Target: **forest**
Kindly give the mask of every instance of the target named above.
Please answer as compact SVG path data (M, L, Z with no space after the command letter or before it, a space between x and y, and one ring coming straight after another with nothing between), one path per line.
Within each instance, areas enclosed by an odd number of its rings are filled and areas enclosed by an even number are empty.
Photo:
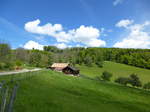
M111 48L86 48L80 47L61 49L56 48L58 47L52 46L44 46L44 50L40 51L42 50L31 49L33 50L27 50L23 48L12 49L10 45L6 43L1 43L0 46L0 70L10 70L14 69L18 67L28 67L26 66L35 67L46 67L50 66L53 62L68 62L72 64L73 65L77 64L80 65L91 66L96 65L99 67L103 67L103 62L106 61L111 61L125 64L142 68L150 69L150 49L131 49Z

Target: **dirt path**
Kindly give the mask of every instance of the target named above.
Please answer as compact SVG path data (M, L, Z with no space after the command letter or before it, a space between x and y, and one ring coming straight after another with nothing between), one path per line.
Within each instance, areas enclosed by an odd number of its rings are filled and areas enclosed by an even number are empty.
M0 72L0 75L10 75L15 74L28 72L32 72L41 70L43 69L37 68L33 69L30 69L32 70L26 69L18 70L14 71L4 72Z

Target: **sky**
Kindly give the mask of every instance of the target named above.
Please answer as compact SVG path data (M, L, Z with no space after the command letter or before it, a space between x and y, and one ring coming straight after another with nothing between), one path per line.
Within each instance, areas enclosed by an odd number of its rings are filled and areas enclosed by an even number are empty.
M0 0L0 41L9 43L13 49L20 47L27 49L31 49L33 48L37 49L42 50L44 46L50 45L51 46L55 46L61 49L73 47L105 47L128 48L150 48L150 0Z

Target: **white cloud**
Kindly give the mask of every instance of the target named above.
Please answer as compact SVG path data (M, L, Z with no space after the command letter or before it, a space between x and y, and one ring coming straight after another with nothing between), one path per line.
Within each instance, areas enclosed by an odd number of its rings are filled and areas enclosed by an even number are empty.
M114 0L113 5L115 6L122 3L124 1L122 0Z
M126 19L124 20L119 21L116 25L118 27L127 27L133 23L135 21Z
M54 45L56 46L56 47L60 49L64 49L68 47L65 43L59 43Z
M150 34L149 36L148 32L145 31L146 27L146 26L150 26L150 22L148 21L147 21L143 24L133 24L127 27L125 26L121 26L123 27L130 32L129 33L125 38L124 36L123 40L114 44L114 47L125 48L150 48Z
M104 46L106 45L105 41L104 41L100 39L99 40L100 34L100 30L91 26L87 26L81 25L79 28L66 31L64 31L62 25L60 24L55 24L53 25L49 23L42 26L39 26L40 22L40 20L34 20L36 21L27 22L25 25L25 30L29 32L39 34L48 35L55 38L58 41L56 42L61 42L66 43L73 42L78 43L78 42L83 44L87 46L93 47L97 47Z
M57 33L53 36L56 38L57 42L62 42L69 43L71 41L72 35L69 33L64 32L66 31L62 31Z
M62 24L57 24L51 25L53 24L48 23L42 26L39 26L40 22L40 21L38 18L37 20L29 22L28 21L25 25L25 30L32 33L43 34L47 35L54 36L57 31L62 31L63 29L61 25Z
M106 46L106 45L105 41L100 40L96 39L92 39L88 44L87 46L93 47Z
M26 43L25 44L23 47L23 48L27 49L31 49L35 48L33 49L43 50L44 45L42 45L37 42L31 40Z
M88 26L86 27L83 25L81 26L77 29L72 31L73 36L72 40L75 42L78 42L86 45L87 46L94 47L105 46L106 45L105 41L103 41L99 39L100 35L100 30L97 29L92 27L93 26Z

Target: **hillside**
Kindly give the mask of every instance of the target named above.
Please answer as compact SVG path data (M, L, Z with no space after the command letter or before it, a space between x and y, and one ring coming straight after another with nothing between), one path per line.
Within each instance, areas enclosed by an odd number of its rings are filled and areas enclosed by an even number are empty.
M68 76L61 73L56 72L48 70L45 70L41 72L37 72L37 75L19 82L19 89L17 93L17 97L15 101L14 110L16 112L78 112L100 112L98 111L107 112L149 112L150 110L150 99L150 92L142 90L126 87L121 86L110 83L99 82L78 77ZM1 76L1 80L3 79L8 80L12 77L10 76ZM17 76L13 76L16 77L20 77L18 74Z
M100 68L96 66L91 67L83 66L76 66L81 69L80 70L81 74L88 75L86 76L93 77L99 76L101 75L104 70L105 72L105 70L110 72L113 73L113 77L112 80L113 80L120 76L126 77L133 73L139 74L138 75L143 83L150 82L150 70L136 67L123 64L113 62L107 61L105 61L104 64L103 68Z

